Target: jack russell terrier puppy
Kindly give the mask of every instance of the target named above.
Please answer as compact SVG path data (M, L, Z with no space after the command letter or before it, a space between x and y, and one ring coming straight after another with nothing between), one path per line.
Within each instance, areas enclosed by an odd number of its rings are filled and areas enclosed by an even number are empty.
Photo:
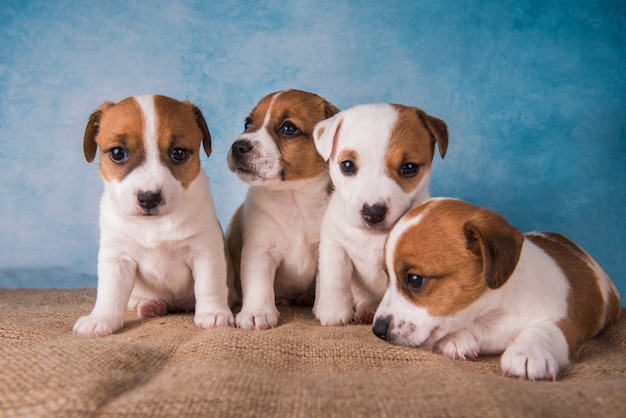
M396 104L365 104L342 111L333 117L318 124L315 129L315 144L323 159L329 162L329 170L335 189L322 222L319 264L319 275L313 312L322 325L346 324L352 322L372 322L374 313L386 289L387 279L383 269L383 248L388 231L413 204L429 198L428 186L435 145L437 144L441 158L445 156L448 144L447 125L441 120L428 115L420 109Z
M598 333L618 318L620 311L620 298L617 290L604 270L585 252L573 242L559 234L537 232L522 234L497 213L454 199L432 199L413 208L397 223L390 233L386 244L385 257L386 269L389 275L389 286L376 314L372 332L392 344L431 347L451 359L474 359L480 354L502 354L501 365L504 374L531 380L556 378L560 370L575 359L580 344Z
M98 146L100 150L100 170L104 183L104 192L101 200L100 221L101 238L98 259L98 285L95 306L90 315L79 318L73 329L75 334L85 336L106 336L122 327L125 308L135 310L140 318L162 315L170 311L195 311L194 324L201 328L234 325L234 318L228 304L227 264L223 234L215 213L208 177L200 167L201 142L206 155L211 154L211 138L205 121L199 109L188 102L181 102L165 96L149 95L128 98L116 104L108 102L101 105L90 117L86 127L83 146L87 162L93 162Z
M227 158L229 168L245 183L250 185L245 201L234 214L227 232L227 246L234 264L236 279L240 281L242 296L242 308L236 317L236 326L246 329L267 329L278 325L279 314L275 303L312 303L313 286L317 270L320 223L329 199L330 182L327 165L316 151L312 135L316 123L337 113L338 109L318 95L297 90L286 90L273 93L263 98L245 120L244 132L234 141Z

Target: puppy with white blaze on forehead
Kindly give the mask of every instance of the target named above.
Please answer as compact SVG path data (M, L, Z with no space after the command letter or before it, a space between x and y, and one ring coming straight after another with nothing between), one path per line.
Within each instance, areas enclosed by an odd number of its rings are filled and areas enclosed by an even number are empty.
M428 184L436 144L443 159L448 145L447 125L441 120L428 115L418 108L383 103L361 105L342 111L333 117L318 124L315 129L315 144L321 156L329 162L329 170L335 189L322 222L319 265L319 278L317 283L314 313L323 325L347 324L351 322L370 322L386 288L387 279L383 269L383 247L388 231L413 204L429 198Z
M88 162L92 162L100 147L100 172L105 184L100 209L101 238L98 259L98 283L96 303L90 315L79 318L73 329L75 334L85 336L103 336L122 328L125 308L135 310L140 318L162 315L172 311L195 311L194 324L201 328L234 325L234 318L228 304L227 263L223 233L216 217L208 179L200 164L201 149L209 156L211 152L211 138L204 118L196 106L164 96L149 95L128 98L116 104L105 102L92 114L87 124L83 143L84 153Z
M620 313L620 299L618 291L605 271L583 250L569 239L559 234L538 232L523 234L495 212L454 199L430 199L412 208L394 227L390 233L385 248L386 269L389 275L389 286L375 316L373 331L378 337L396 345L432 347L451 359L474 359L480 354L502 354L501 365L504 374L530 380L543 379L556 379L560 370L575 359L581 343L597 334L617 319Z
M338 109L317 94L296 90L284 90L267 95L255 107L246 119L243 133L234 141L228 155L228 166L241 180L250 186L245 201L236 211L227 230L227 244L242 291L242 308L235 318L239 328L263 330L276 326L280 318L276 303L312 304L317 266L321 219L328 204L330 185L327 165L316 151L312 135L316 123L337 113Z

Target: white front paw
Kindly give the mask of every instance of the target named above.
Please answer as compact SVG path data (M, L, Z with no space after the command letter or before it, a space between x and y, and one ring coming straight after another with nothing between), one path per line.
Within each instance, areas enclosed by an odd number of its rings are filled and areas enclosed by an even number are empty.
M103 316L92 314L81 317L77 320L73 328L74 335L83 336L95 336L100 337L109 335L122 327L123 323L123 316Z
M540 345L520 344L512 344L503 354L501 360L501 365L504 375L518 377L522 379L535 380L548 379L555 380L559 372L559 363L555 355L548 349Z
M322 326L328 326L350 324L354 318L354 309L349 305L331 305L319 303L314 306L313 311L314 315L320 322Z
M232 327L234 324L234 316L230 310L222 310L224 311L204 312L196 312L194 318L194 322L196 327L204 329L210 329L218 327Z
M466 330L461 330L445 337L436 344L436 351L444 355L445 357L456 360L471 360L477 358L480 350L479 344L471 333Z
M275 306L268 306L264 308L254 310L242 309L243 310L236 315L236 324L238 328L253 330L265 330L277 326L280 316L278 311Z

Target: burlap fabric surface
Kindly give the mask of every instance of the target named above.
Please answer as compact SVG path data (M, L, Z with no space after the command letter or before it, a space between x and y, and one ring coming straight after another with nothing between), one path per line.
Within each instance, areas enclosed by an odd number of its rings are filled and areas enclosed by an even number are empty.
M621 321L583 347L578 363L566 370L556 382L527 382L501 376L498 357L485 357L473 362L452 361L426 350L394 347L376 338L367 326L320 327L306 308L281 308L282 321L280 326L269 331L255 332L236 329L198 330L193 326L193 314L181 314L139 321L132 312L127 313L125 327L117 334L103 338L78 338L71 334L72 325L79 316L89 313L95 300L95 291L91 289L59 290L0 290L0 412L2 416L49 417L83 416L175 417L198 416L300 417L363 416L460 416L501 417L505 416L626 417L626 316L623 311Z

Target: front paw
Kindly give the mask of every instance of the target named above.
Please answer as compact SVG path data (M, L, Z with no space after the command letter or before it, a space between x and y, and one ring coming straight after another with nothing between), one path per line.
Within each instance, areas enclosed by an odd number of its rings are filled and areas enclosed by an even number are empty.
M210 329L218 327L230 327L234 326L234 316L230 310L222 310L224 311L204 312L196 312L194 316L194 322L196 327L204 329Z
M73 334L79 336L100 337L110 335L123 326L123 316L101 316L92 314L81 317L77 320L73 328Z
M236 326L242 329L255 330L266 330L271 328L277 326L280 316L278 311L275 306L270 306L260 309L253 310L241 309L243 310L236 315Z
M478 357L480 349L479 344L471 333L465 330L462 330L445 337L436 344L435 351L442 354L446 357L455 360L472 360Z
M328 305L316 304L313 309L313 312L315 316L320 322L322 326L329 326L350 324L354 318L354 312L351 306Z
M522 379L535 380L542 380L546 379L555 380L559 372L559 363L555 355L549 349L538 344L534 345L528 344L513 344L504 352L501 358L501 365L504 376L518 377Z

